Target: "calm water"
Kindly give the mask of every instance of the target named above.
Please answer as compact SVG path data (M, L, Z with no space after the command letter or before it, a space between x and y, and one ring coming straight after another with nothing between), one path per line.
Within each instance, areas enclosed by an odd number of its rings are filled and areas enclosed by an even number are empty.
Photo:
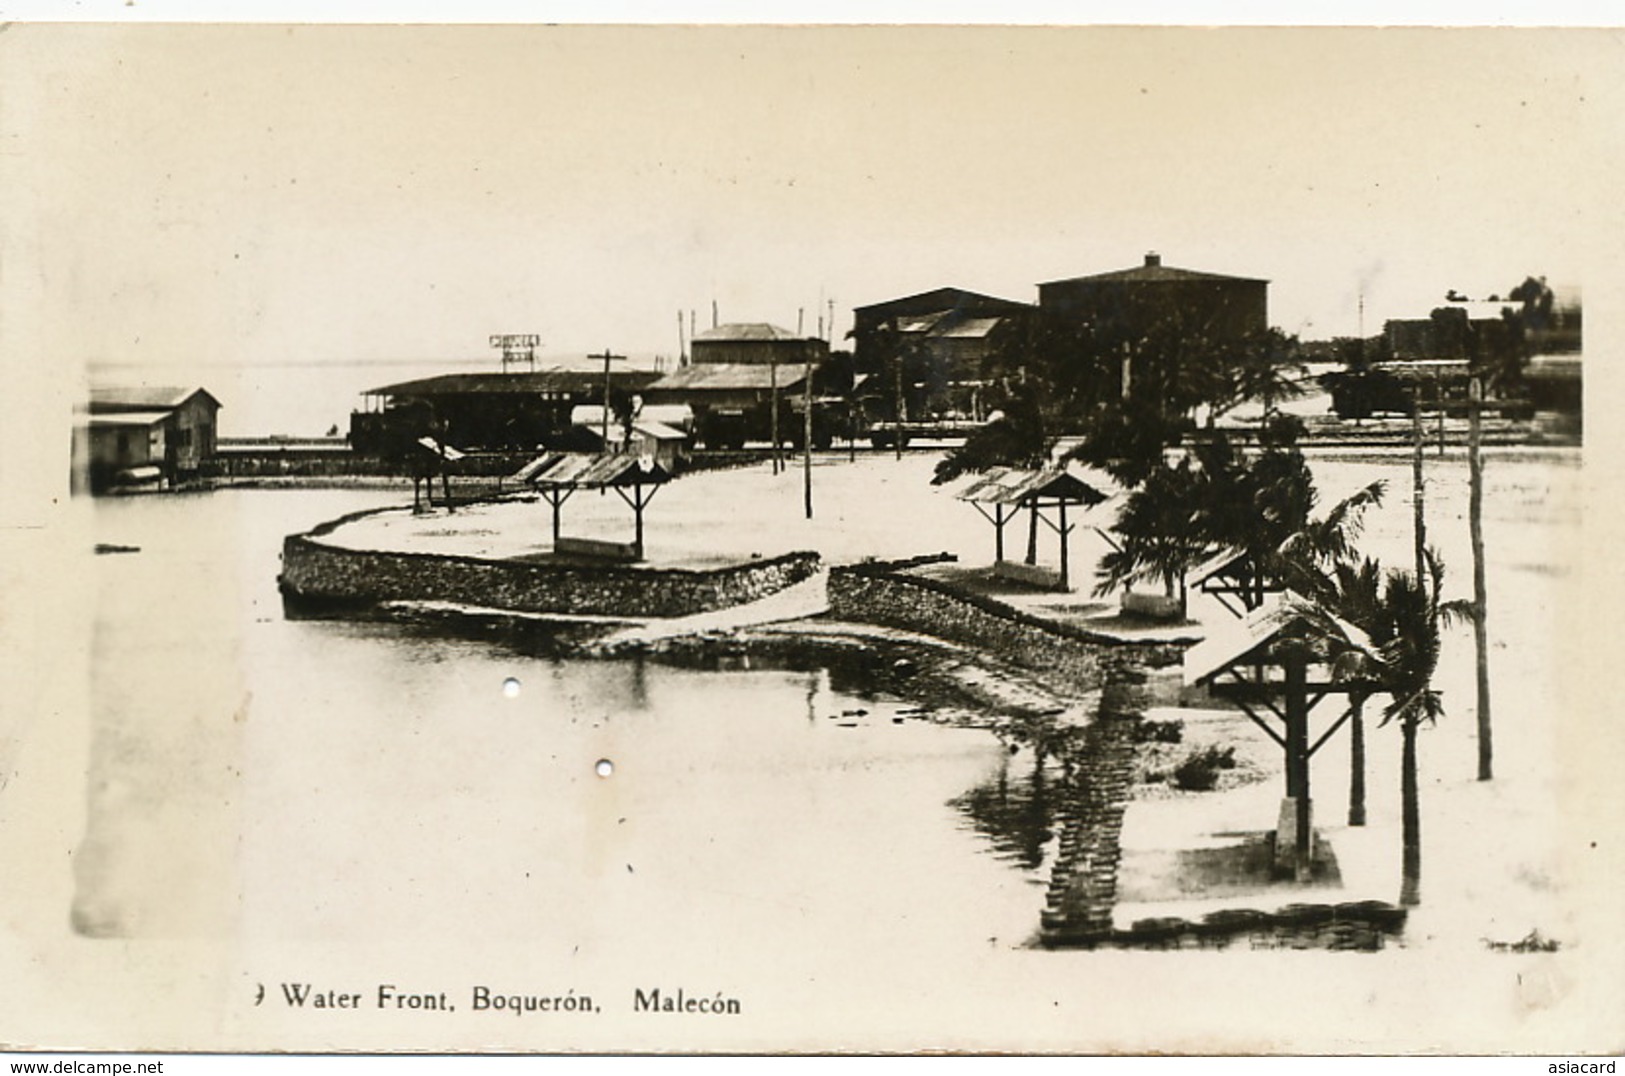
M449 949L497 950L520 942L545 949L704 952L740 946L811 955L852 949L1021 945L1037 927L1053 791L1026 751L1013 755L988 733L919 721L904 700L873 697L822 670L709 672L632 661L576 662L525 656L494 643L440 638L404 625L284 620L274 582L281 537L347 511L401 500L400 492L241 490L99 501L96 539L141 550L94 558L98 582L89 830L79 855L74 921L86 935L149 938L229 935L384 952L409 937ZM610 778L594 773L599 759L614 763Z

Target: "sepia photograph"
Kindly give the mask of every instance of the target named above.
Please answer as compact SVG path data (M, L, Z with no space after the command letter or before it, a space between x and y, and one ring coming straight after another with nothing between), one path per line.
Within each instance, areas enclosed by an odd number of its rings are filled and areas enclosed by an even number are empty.
M1620 584L1614 401L1624 93L1618 30L1512 28L307 24L10 23L0 35L0 352L6 380L0 454L0 1050L247 1053L1615 1054L1625 1049L1620 736L1611 667Z

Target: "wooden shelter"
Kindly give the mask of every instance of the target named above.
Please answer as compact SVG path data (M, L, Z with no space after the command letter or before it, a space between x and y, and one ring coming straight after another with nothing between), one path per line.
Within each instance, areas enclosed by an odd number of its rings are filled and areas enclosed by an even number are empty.
M414 512L421 509L423 499L433 508L433 478L437 474L441 477L444 501L448 509L455 509L448 478L455 466L467 457L465 453L432 436L423 436L416 439L410 459L410 467L414 493ZM423 496L420 500L419 482L423 484Z
M538 457L513 477L536 489L552 507L552 533L555 551L621 559L642 560L644 555L643 512L657 490L672 478L671 473L651 458L629 454L592 455L557 453ZM635 519L635 539L630 545L585 539L566 538L561 535L561 511L563 503L575 492L582 489L614 490L633 510Z
M1242 618L1262 606L1269 596L1283 591L1284 586L1276 576L1256 564L1254 556L1246 550L1236 547L1229 547L1208 558L1185 575L1186 590L1199 589L1214 596L1228 611Z
M1025 470L1001 467L990 469L958 494L958 499L968 502L995 526L996 567L1005 565L1003 527L1022 510L1030 512L1033 529L1041 520L1059 536L1060 561L1059 590L1069 590L1069 535L1075 527L1067 522L1067 508L1072 505L1086 509L1108 500L1107 494L1063 469ZM1053 508L1057 518L1052 519L1043 513Z
M1285 790L1276 833L1276 866L1291 870L1301 882L1309 879L1316 859L1312 839L1311 760L1314 754L1357 713L1365 698L1381 689L1370 680L1335 677L1304 613L1279 596L1269 598L1238 621L1224 623L1184 655L1184 683L1206 686L1213 695L1233 702L1281 748L1285 757ZM1320 702L1331 696L1343 696L1349 705L1311 742L1311 713ZM1345 622L1342 629L1355 639L1363 633ZM1353 774L1355 785L1363 789L1363 771Z

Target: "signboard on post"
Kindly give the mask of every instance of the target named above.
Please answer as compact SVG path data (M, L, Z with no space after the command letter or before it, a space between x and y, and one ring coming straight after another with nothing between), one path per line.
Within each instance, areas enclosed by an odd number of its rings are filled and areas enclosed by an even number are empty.
M490 347L502 349L502 369L505 374L511 363L524 362L530 371L535 370L535 351L540 345L539 334L492 334L489 338Z

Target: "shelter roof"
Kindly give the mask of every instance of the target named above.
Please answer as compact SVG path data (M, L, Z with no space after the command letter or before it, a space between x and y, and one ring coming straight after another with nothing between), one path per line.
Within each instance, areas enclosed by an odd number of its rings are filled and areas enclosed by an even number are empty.
M632 424L633 432L660 441L684 441L690 436L685 431L665 423L647 419L635 419ZM601 435L603 431L602 409L592 408L592 416L587 417L575 412L572 416L572 425L594 435ZM623 426L617 419L609 423L608 440L610 444L619 445L625 440ZM576 408L577 412L590 409Z
M601 390L606 374L600 369L554 367L546 370L509 373L457 373L437 375L364 390L364 395L421 397L482 394L493 395L524 395L567 392L573 393ZM613 369L608 374L611 383L623 387L640 388L656 380L661 375L651 370Z
M958 499L970 502L1011 505L1040 497L1053 497L1089 507L1107 501L1108 495L1087 482L1061 469L1027 470L1000 467L991 469L958 493Z
M1247 557L1247 551L1238 547L1231 546L1217 552L1203 561L1188 572L1185 577L1188 586L1198 586L1210 579L1223 573L1240 561Z
M1183 660L1183 680L1188 685L1202 683L1250 655L1263 649L1304 622L1303 614L1283 597L1278 595L1270 597L1244 617L1214 624L1203 639L1185 652Z
M198 394L202 394L217 407L222 405L202 387L142 386L101 386L90 388L90 410L93 414L117 411L169 411L179 407Z
M424 436L417 439L416 444L429 452L446 461L456 461L465 458L466 454L460 450L445 444L430 436Z
M769 390L777 378L777 386L781 391L801 382L800 364L789 365L777 370L771 364L745 363L718 363L714 364L695 364L675 370L649 386L650 390L671 390L676 389L706 391L752 390Z
M569 453L554 457L525 480L534 486L584 488L663 484L671 479L671 474L652 459L624 453L596 455Z
M1211 679L1225 669L1259 655L1279 640L1301 634L1311 623L1296 599L1275 593L1244 617L1214 624L1203 640L1186 651L1183 658L1183 680L1188 685L1200 684ZM1332 620L1349 640L1357 645L1369 646L1369 639L1361 629L1333 615Z
M692 340L696 343L734 341L774 341L799 340L804 338L788 330L768 323L729 323L700 332Z

